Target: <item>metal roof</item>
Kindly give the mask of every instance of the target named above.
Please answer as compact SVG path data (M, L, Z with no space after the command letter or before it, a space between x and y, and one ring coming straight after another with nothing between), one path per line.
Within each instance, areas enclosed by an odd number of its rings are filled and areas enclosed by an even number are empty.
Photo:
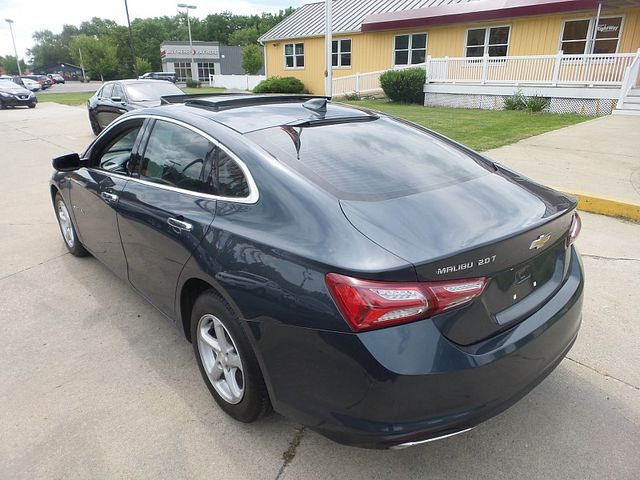
M357 32L361 31L361 24L366 16L373 14L393 12L479 1L477 0L333 0L332 7L332 29L334 34ZM306 4L300 7L292 14L259 38L260 42L305 37L323 36L325 32L324 24L325 6L324 2Z

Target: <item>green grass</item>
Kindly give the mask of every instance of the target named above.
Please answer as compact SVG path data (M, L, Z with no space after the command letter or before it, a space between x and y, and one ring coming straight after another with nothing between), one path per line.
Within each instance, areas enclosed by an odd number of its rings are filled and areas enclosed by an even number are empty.
M42 93L37 93L38 102L53 102L70 106L85 105L88 99L92 96L94 92L76 92L66 93L44 92ZM225 90L222 88L202 87L200 88L185 88L182 90L186 93L219 93Z
M225 91L225 89L224 88L214 87L201 87L199 88L185 88L181 89L186 93L188 94L197 93L220 93Z
M514 143L525 138L588 120L594 117L575 114L530 113L522 111L508 111L430 107L395 103L384 100L360 100L358 101L345 101L344 103L379 111L406 119L436 131L478 151L483 151Z
M85 105L87 101L95 92L81 92L59 93L38 92L36 95L39 102L53 102L66 105L74 106L81 105Z

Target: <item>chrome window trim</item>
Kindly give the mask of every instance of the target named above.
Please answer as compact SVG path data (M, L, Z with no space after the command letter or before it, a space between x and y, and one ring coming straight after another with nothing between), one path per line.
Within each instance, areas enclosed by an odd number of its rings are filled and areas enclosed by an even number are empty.
M96 139L94 143L118 125L126 121L136 119L152 119L169 122L184 127L205 138L212 143L226 152L239 166L246 178L249 189L249 195L245 197L227 197L197 192L177 187L160 184L150 181L106 170L89 167L92 169L126 178L132 181L166 190L206 199L245 204L255 204L259 199L259 192L256 184L250 171L244 162L227 147L207 133L183 121L158 115L148 114L142 114L123 117L112 122Z

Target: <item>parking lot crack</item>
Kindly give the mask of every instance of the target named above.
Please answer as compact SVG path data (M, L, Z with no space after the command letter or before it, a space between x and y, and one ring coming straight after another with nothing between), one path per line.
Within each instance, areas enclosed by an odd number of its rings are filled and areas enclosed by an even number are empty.
M7 279L19 274L37 267L44 264L62 257L66 255L69 255L69 252L66 252L62 254L45 260L37 264L29 266L15 272L8 274L4 276L0 277L0 281Z
M640 259L635 258L623 257L613 257L605 256L590 254L581 253L581 256L584 257L600 260L622 261L640 262Z
M282 455L283 463L280 468L277 475L275 480L281 479L287 466L289 465L294 458L296 454L297 449L304 435L305 427L302 426L296 430L289 444L288 448L284 451Z
M581 362L568 356L567 355L566 359L580 366L588 369L606 378L610 378L625 385L634 389L640 391L640 387L634 385L630 383L618 378L606 373L604 373L595 368Z

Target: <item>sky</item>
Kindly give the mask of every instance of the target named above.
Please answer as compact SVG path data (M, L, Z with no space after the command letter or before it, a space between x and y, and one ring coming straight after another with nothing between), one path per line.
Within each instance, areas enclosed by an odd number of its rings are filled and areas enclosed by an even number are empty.
M111 19L122 25L126 25L126 15L123 0L0 0L0 55L14 54L9 26L5 19L13 19L13 31L19 56L26 56L26 50L33 45L32 34L37 31L47 29L57 33L61 32L63 24L72 24L78 26L83 21L96 17ZM289 6L297 7L314 0L190 0L184 3L198 6L196 10L191 10L189 14L202 18L209 14L227 11L237 14L258 14L264 12L274 13ZM183 3L183 0L128 0L130 19L163 16L174 16L178 11L177 3Z

